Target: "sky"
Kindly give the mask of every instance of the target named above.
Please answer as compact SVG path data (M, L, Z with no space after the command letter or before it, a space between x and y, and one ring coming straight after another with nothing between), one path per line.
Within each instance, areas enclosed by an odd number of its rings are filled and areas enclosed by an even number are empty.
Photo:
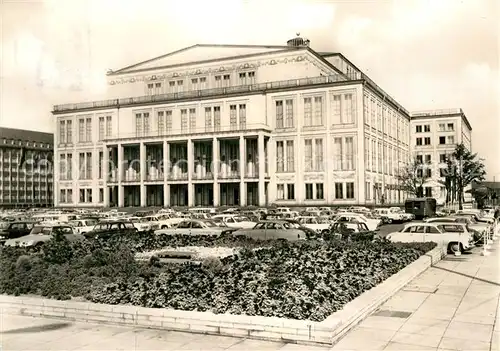
M105 74L108 69L117 69L194 44L259 44L282 45L297 33L310 39L313 50L341 52L409 111L462 107L473 128L472 142L474 151L485 160L489 179L500 180L500 74L499 63L500 3L496 0L366 0L362 1L276 0L136 0L0 0L0 126L53 132L54 123L50 111L54 104L83 101L104 98L106 90Z

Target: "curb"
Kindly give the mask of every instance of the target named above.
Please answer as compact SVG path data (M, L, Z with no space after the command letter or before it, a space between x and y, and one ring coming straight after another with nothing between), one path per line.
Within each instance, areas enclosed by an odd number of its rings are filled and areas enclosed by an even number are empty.
M378 308L398 291L416 277L438 261L444 256L442 248L436 247L377 286L365 292L344 306L342 310L336 312L322 322L303 321L269 317L224 314L218 315L208 312L179 311L170 309L148 308L125 305L109 305L86 302L62 301L32 297L20 297L0 295L0 306L1 314L7 314L54 318L80 322L102 323L107 324L210 334L303 344L323 344L331 345L337 341L362 320Z

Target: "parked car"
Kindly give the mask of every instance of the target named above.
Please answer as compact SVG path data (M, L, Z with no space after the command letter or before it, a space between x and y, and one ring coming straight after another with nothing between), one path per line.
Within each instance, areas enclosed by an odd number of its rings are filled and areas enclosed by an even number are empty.
M370 231L377 231L382 223L382 220L378 219L374 219L368 218L362 214L360 213L341 213L336 217L334 221L337 222L353 222L351 221L360 222L365 222L368 227Z
M217 236L230 234L236 230L226 226L222 226L214 221L210 220L203 220L193 219L191 220L185 220L181 222L176 226L172 228L160 229L153 232L157 235L217 235Z
M104 239L110 238L115 235L121 235L139 232L132 222L126 221L107 221L96 224L92 231L87 232L83 235L87 238Z
M251 221L246 217L237 215L229 214L219 214L221 215L216 215L212 217L212 220L219 220L226 224L229 227L239 229L249 229L254 227L257 223L258 222Z
M306 232L303 230L294 226L286 220L268 220L257 223L253 229L241 229L234 232L232 236L245 236L257 240L282 239L288 240L290 241L303 240L307 238Z
M395 223L401 223L405 221L406 217L399 213L393 212L390 209L386 208L379 208L374 210L374 212L380 215L383 220L385 219L385 222L389 224L394 222Z
M31 231L28 235L13 239L10 239L5 242L5 246L16 246L29 247L38 246L42 245L47 242L53 238L63 237L68 240L71 241L81 240L85 238L82 235L77 233L73 227L69 225L35 225Z
M160 229L160 225L159 220L157 216L145 216L136 221L134 221L134 225L137 229L139 231L144 232L148 231L152 231Z
M295 218L300 224L318 233L327 232L328 232L331 224L330 220L322 219L310 216L300 216L296 218Z
M33 228L35 224L34 222L23 221L21 222L16 222L8 223L6 227L0 231L0 243L4 243L6 240L18 238L29 234Z
M388 234L385 238L393 242L434 242L442 246L447 248L448 252L454 252L458 251L463 252L471 249L474 245L474 241L472 233L469 233L464 230L464 225L457 223L415 223L407 224L401 231Z
M82 219L80 220L74 220L69 222L69 225L71 225L75 228L76 232L80 234L84 234L88 232L93 230L95 226L98 222L97 220L89 219Z

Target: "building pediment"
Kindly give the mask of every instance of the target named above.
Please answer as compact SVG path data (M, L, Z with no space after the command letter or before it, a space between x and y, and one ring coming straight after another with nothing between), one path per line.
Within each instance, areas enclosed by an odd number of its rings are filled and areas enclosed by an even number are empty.
M266 54L293 50L296 49L284 46L268 46L246 45L212 45L199 44L169 53L155 58L132 65L109 73L111 75L123 74L146 70L151 70L186 64L191 64L199 62L205 62L213 60L221 60L229 58L235 58L261 54Z

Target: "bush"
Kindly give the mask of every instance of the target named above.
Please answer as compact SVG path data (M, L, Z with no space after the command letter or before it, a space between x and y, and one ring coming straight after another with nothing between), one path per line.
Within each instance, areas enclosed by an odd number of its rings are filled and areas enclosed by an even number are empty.
M104 242L98 241L73 243L56 241L46 243L44 249L34 253L24 248L4 247L0 249L0 293L13 294L34 294L60 299L81 296L92 302L112 304L130 304L147 307L167 308L279 317L320 321L340 309L345 304L389 277L434 247L433 243L394 244L384 240L374 242L364 237L348 242L337 240L329 242L307 241L292 242L282 241L268 241L263 248L252 250L258 244L247 239L238 241L231 238L191 238L198 246L201 242L214 246L219 243L243 245L239 254L221 259L211 257L204 260L201 265L190 264L161 264L157 258L144 263L134 260L134 252L140 247L156 246L160 242L185 246L194 245L188 238L179 236L167 239L135 238L124 238Z

